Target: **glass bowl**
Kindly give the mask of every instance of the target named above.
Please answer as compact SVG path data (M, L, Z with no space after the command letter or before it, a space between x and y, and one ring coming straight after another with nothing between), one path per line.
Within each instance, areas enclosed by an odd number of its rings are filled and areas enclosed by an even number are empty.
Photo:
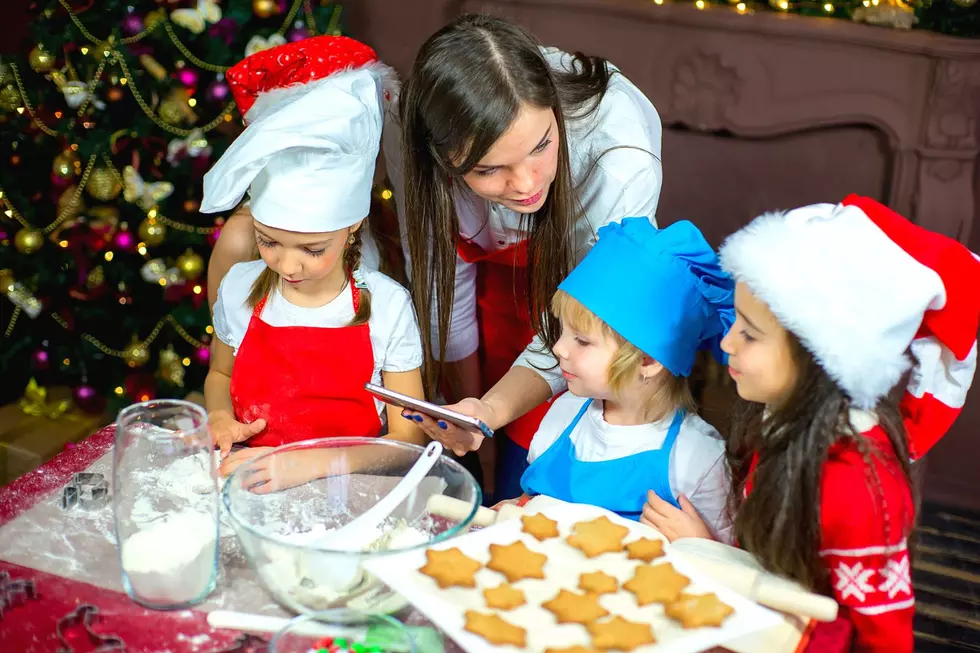
M330 644L344 646L349 650L359 643L363 650L379 651L385 653L414 653L418 650L408 628L394 618L383 615L373 615L345 609L335 609L300 616L293 619L272 637L268 649L268 653L308 653L330 648Z
M373 558L425 547L466 531L482 501L481 491L473 476L454 460L442 455L415 490L394 511L367 544L356 545L342 541L323 541L331 532L351 522L388 494L420 458L424 448L399 442L372 438L327 438L282 446L244 463L229 476L222 491L223 504L247 558L264 586L285 608L298 613L312 613L331 608L345 607L371 613L392 613L404 607L407 602L361 568L363 562ZM433 495L444 495L461 501L471 509L458 521L430 514L426 504Z

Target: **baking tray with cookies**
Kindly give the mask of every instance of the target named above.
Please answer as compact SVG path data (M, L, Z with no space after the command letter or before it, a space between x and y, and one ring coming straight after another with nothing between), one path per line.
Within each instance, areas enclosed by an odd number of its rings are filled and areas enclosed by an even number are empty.
M672 556L666 539L655 530L597 507L574 504L549 504L516 519L506 520L429 547L371 561L367 569L414 605L469 653L487 653L514 650L560 653L600 651L635 651L639 653L695 653L777 626L780 616L715 582L679 556Z

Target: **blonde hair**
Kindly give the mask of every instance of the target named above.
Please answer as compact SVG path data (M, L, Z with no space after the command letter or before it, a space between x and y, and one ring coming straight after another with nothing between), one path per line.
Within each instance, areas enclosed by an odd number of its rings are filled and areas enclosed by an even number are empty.
M609 367L608 374L608 383L614 393L620 393L631 383L636 380L646 354L623 337L579 302L566 292L560 290L553 296L551 309L554 315L575 330L584 333L599 334L620 346ZM686 377L675 375L665 367L655 379L655 385L647 401L648 409L666 405L684 409L688 412L696 412L696 405L690 390Z

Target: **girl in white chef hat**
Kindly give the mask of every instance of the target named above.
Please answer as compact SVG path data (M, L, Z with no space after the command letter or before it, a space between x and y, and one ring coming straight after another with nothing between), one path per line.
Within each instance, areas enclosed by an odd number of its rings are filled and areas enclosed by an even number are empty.
M233 443L242 442L252 448L232 455L223 465L224 473L268 447L309 439L336 436L379 437L388 422L388 438L421 443L425 439L418 427L371 397L363 388L370 381L403 393L422 398L422 346L408 291L379 272L360 267L360 229L369 210L372 181L382 130L382 100L392 75L370 48L350 38L323 36L266 50L247 58L228 71L227 78L248 126L205 177L202 212L216 212L234 208L248 191L259 260L234 265L221 282L212 317L217 340L204 392L215 441L224 457Z

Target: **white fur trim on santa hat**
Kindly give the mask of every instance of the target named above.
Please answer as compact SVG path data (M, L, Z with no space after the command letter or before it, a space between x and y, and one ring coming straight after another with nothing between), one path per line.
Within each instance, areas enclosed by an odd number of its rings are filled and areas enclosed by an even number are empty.
M756 297L765 302L783 326L796 335L821 366L850 397L855 407L870 409L894 387L911 364L906 352L915 336L926 310L943 307L946 292L938 274L915 260L891 240L857 207L819 204L783 213L764 214L726 240L720 251L721 264L739 281L745 283Z
M383 63L378 61L361 67L344 69L328 76L309 83L300 82L286 87L273 89L259 94L253 104L244 116L246 123L251 123L268 110L274 110L291 99L309 92L321 85L334 84L346 76L359 75L365 72L373 76L378 83L379 91L379 107L383 113L386 96L393 97L397 95L400 84L397 74L391 67Z

